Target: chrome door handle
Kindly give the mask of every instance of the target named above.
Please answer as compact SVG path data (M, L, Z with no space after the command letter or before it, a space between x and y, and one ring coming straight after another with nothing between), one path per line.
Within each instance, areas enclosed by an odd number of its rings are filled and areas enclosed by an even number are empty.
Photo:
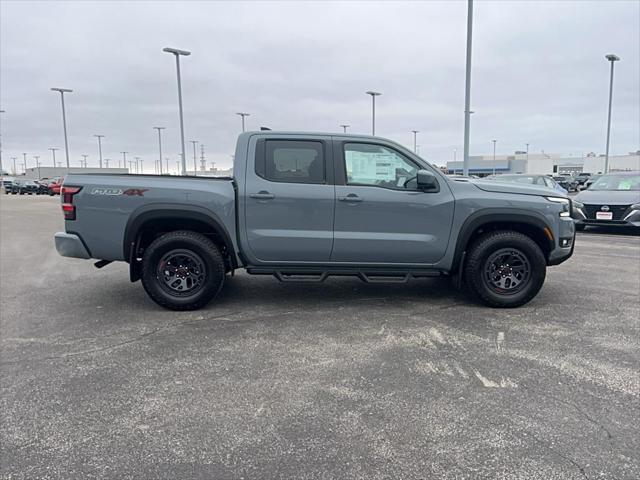
M339 201L350 202L362 202L363 200L364 199L354 194L350 194L346 196L337 197Z
M262 200L274 199L275 195L265 191L259 191L261 192L251 194L249 195L251 199L252 198Z

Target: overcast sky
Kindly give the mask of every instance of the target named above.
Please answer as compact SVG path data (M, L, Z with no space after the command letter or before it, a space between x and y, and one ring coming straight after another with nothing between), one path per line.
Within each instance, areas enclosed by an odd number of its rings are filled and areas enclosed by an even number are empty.
M466 1L364 2L230 2L108 1L36 2L3 0L0 5L1 92L3 161L27 151L30 166L36 154L45 165L51 164L49 147L64 148L59 94L49 91L55 85L75 90L66 97L71 161L77 167L81 154L89 154L89 166L97 165L97 144L92 134L105 134L104 155L115 167L123 149L145 160L145 169L151 172L158 153L155 125L165 126L164 149L174 169L180 148L174 58L161 50L166 45L192 51L182 62L186 139L203 142L207 159L222 167L229 166L241 123L235 112L249 112L248 130L266 126L275 130L340 131L339 124L350 124L352 132L371 133L371 101L365 90L382 91L377 103L377 134L412 147L412 130L419 130L420 155L439 165L452 158L454 148L461 158L463 132ZM581 152L605 152L609 65L603 55L613 52L622 58L615 67L611 152L624 153L640 149L640 1L476 1L475 2L472 88L471 154L491 153L491 139L498 139L497 153L512 153L530 143L530 152L557 152L580 156Z

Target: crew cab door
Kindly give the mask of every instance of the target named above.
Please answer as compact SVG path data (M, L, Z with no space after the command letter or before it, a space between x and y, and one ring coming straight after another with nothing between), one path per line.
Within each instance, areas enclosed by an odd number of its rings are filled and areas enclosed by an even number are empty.
M371 140L361 141L337 140L334 144L336 191L334 245L331 257L332 262L403 264L433 264L443 257L447 248L454 210L454 198L447 184L440 178L438 191L422 191L417 189L417 183L414 178L419 169L429 169L392 145Z
M255 145L255 157L247 162L244 205L246 242L255 260L266 262L328 262L332 246L335 195L333 181L332 148L329 137L311 137L285 136L281 138L270 137L258 139Z

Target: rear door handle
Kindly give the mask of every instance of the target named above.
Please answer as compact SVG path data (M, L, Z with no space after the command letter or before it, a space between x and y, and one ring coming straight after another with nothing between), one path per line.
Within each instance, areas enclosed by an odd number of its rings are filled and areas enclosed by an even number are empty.
M337 197L339 201L350 202L362 202L363 198L360 197L355 194L350 194L346 196Z
M249 194L250 198L262 200L274 199L275 195L270 193L266 191L259 191L261 192Z

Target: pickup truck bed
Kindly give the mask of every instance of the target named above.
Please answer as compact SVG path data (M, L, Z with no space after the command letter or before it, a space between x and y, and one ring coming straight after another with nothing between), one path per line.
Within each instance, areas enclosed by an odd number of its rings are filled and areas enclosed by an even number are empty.
M141 280L152 299L169 309L199 309L218 294L226 274L242 267L252 274L270 274L282 281L321 281L332 275L355 275L366 281L406 281L417 277L447 275L467 284L480 300L491 306L518 306L532 299L542 286L546 266L558 264L572 256L575 230L571 214L571 201L551 189L450 178L402 146L378 137L286 132L246 132L237 139L233 178L189 177L145 175L69 175L65 180L61 198L66 230L55 235L56 247L63 256L98 259L100 267L112 261L129 262L131 281Z

